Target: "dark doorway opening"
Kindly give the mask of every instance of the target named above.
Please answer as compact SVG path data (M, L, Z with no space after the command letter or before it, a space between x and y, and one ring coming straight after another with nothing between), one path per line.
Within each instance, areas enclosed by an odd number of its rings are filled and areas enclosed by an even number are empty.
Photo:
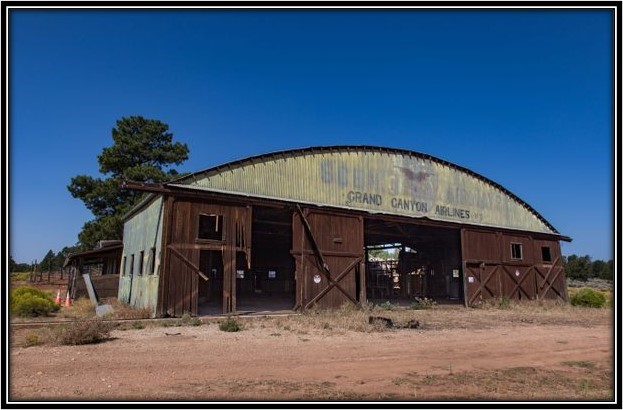
M251 269L247 269L244 258L238 258L236 286L237 311L252 313L266 311L292 310L295 303L295 267L294 260L290 252L292 248L292 211L286 208L278 208L258 206L254 206L252 217L252 236Z
M199 279L198 290L198 315L218 314L222 313L223 277L223 263L221 251L209 250L201 250L200 253L199 267L202 272L208 276L209 280Z
M377 304L387 303L407 305L428 299L437 303L463 303L463 288L460 246L460 230L447 228L391 221L373 218L369 218L364 221L364 239L366 254L366 297L369 302Z

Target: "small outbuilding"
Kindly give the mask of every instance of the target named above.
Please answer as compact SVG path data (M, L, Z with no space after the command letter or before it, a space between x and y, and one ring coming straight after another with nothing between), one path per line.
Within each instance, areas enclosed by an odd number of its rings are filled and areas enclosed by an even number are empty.
M80 297L89 297L88 288L91 285L98 298L114 298L118 296L119 284L119 273L120 265L123 249L123 241L119 240L102 240L97 243L95 248L87 251L72 253L67 256L63 265L63 269L69 269L67 288L71 298L76 299ZM91 281L89 286L85 281L87 280ZM89 279L84 278L86 274Z
M313 307L334 308L346 304L427 298L472 306L490 298L568 300L560 241L570 241L529 205L498 184L467 169L432 156L406 150L366 146L329 146L274 152L220 165L162 184L124 183L125 188L149 192L125 217L118 299L136 307L151 308L155 317L292 309L303 310ZM395 256L393 261L378 260L373 253L390 248Z

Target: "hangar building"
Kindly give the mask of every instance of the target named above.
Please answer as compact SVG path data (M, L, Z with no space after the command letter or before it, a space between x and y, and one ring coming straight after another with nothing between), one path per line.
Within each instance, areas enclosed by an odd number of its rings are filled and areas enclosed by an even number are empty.
M325 146L268 153L220 165L163 184L124 183L125 188L148 192L125 217L123 247L118 299L137 307L149 307L155 317L290 309L302 311L312 307L335 308L344 304L425 298L473 306L489 298L568 300L560 244L571 239L562 235L532 207L500 185L465 168L429 155L406 150L367 146ZM381 249L390 249L394 256L392 261L377 260L371 256Z

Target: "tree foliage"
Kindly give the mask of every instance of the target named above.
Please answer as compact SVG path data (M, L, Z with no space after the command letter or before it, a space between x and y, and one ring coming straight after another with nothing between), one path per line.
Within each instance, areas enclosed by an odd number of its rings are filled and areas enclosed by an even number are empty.
M105 178L96 178L86 175L78 175L72 179L68 189L73 197L80 199L96 218L84 225L78 237L80 245L85 249L93 248L99 240L110 239L122 239L123 225L121 218L138 200L141 193L121 189L121 183L126 180L149 183L165 182L178 176L178 171L169 167L179 165L188 158L188 145L178 142L173 142L173 134L168 131L168 125L158 120L144 118L140 116L121 117L112 130L113 145L104 148L98 159L100 173L104 174Z
M53 250L49 250L44 257L38 263L38 271L57 271L61 269L64 263L67 256L71 253L80 251L80 246L73 246L71 247L65 247L60 251L54 254Z
M10 273L19 272L29 272L31 269L31 265L27 263L19 263L14 260L12 256L10 256L9 263L9 271Z
M563 258L566 276L571 279L581 280L585 281L591 278L597 278L609 280L613 280L614 276L613 260L606 261L598 260L592 261L590 255L579 256L574 254L567 257Z
M39 270L41 271L45 271L49 270L53 271L58 269L61 266L57 266L57 262L55 257L55 253L51 250L49 250L47 254L44 257L39 263Z

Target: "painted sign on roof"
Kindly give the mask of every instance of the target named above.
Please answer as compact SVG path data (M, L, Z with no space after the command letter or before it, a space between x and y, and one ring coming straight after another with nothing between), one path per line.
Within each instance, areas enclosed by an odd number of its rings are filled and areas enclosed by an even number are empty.
M459 223L515 229L554 234L559 234L550 224L528 205L499 185L468 170L439 159L414 152L370 147L329 147L288 151L250 158L199 172L175 182L170 185L191 185L195 188L221 192L354 209L377 213L381 213Z

